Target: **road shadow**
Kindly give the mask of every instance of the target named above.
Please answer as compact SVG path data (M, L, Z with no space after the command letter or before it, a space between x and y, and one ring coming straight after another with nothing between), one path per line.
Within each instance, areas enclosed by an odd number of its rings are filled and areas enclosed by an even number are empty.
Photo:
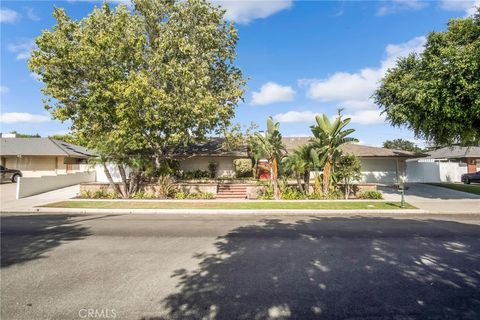
M178 280L178 292L170 295L160 302L166 313L142 319L373 319L480 319L480 226L447 221L376 218L359 217L355 218L315 218L288 223L275 219L262 220L262 224L240 227L217 239L214 253L200 253L196 255L200 266L194 270L176 270L172 277Z
M62 244L69 241L80 240L90 235L89 230L76 222L70 219L74 216L62 215L25 215L23 216L3 216L0 218L1 222L1 245L0 264L2 268L32 260L42 258L45 253Z

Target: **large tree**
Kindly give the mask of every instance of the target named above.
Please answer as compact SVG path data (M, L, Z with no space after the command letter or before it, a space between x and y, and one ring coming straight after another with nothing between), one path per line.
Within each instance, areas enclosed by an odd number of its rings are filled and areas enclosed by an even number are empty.
M42 91L48 98L45 102L45 107L52 112L54 117L63 121L70 120L72 124L71 130L83 145L97 151L102 159L118 163L124 187L136 178L132 175L141 175L141 169L151 154L155 156L157 167L165 159L170 157L172 151L178 144L198 141L217 128L227 126L234 113L234 109L242 95L244 82L240 70L233 65L237 35L234 26L223 19L224 12L202 0L170 1L136 0L132 11L120 4L113 11L107 3L79 21L70 19L62 8L53 10L56 24L51 30L46 30L36 40L37 48L33 52L28 65L45 85ZM129 178L126 174L126 166L131 169ZM104 167L109 178L108 168Z
M438 145L459 143L467 145L480 143L480 7L475 16L461 19L453 19L449 21L447 30L442 32L432 32L428 35L423 54L412 54L407 57L399 59L396 66L388 71L374 95L374 99L387 115L387 119L393 126L405 126L413 130L417 136Z

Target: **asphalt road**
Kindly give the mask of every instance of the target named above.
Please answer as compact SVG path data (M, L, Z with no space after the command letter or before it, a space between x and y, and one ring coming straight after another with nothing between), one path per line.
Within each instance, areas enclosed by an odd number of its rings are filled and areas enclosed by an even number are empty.
M28 216L1 216L1 319L141 319L146 320L177 319L480 319L480 215L401 216L395 219L384 217L312 217L249 217L130 215L109 216L89 215L76 216L54 215Z

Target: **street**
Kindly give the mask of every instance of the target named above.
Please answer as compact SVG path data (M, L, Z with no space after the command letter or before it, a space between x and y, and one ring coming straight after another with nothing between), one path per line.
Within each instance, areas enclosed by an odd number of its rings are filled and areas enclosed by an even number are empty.
M480 214L452 215L420 215L376 216L269 216L105 215L19 215L1 216L1 319L76 319L107 318L149 320L174 319L480 319Z

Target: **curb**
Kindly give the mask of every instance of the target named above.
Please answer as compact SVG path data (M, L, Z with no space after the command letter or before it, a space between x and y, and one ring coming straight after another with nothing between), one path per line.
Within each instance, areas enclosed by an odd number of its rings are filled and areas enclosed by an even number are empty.
M190 215L248 215L263 215L267 214L276 215L301 215L324 214L337 214L341 215L362 214L420 214L429 213L429 211L420 209L401 209L385 210L363 209L342 209L338 210L326 209L318 209L314 210L308 209L85 209L41 208L31 208L33 209L16 210L0 211L1 214L30 213L29 214L49 213L58 214L167 214Z

